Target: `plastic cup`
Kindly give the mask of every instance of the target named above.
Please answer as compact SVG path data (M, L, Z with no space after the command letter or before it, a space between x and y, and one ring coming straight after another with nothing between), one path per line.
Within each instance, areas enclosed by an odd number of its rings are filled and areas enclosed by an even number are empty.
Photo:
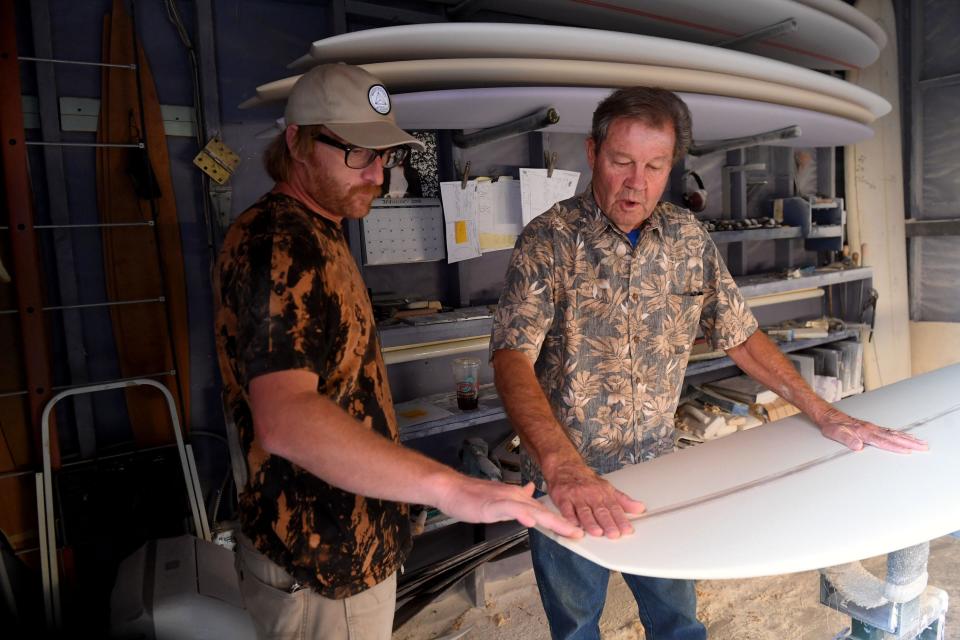
M457 394L457 405L462 410L474 410L478 408L478 376L480 360L476 358L466 357L453 359L452 366Z

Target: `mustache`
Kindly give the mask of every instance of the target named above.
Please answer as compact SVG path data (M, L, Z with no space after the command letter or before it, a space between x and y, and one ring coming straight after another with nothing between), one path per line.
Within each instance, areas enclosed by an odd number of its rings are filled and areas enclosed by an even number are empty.
M357 185L349 188L347 192L347 198L362 197L371 201L380 195L382 187L378 185Z
M645 198L646 192L645 190L639 190L629 189L625 188L617 194L618 199L628 200L635 201L641 201Z

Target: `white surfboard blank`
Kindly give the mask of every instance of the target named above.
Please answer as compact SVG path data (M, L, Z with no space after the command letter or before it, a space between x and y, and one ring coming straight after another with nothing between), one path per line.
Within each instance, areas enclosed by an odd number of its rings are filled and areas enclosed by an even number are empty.
M439 89L448 89L493 86L526 86L533 85L618 87L640 85L657 86L675 91L693 92L749 99L818 111L868 124L877 118L868 108L850 101L778 83L722 73L648 65L572 60L506 58L472 58L400 61L361 65L379 79L394 93ZM241 104L241 108L249 108L266 102L286 99L299 76L293 76L258 86L256 97Z
M598 103L614 90L607 88L569 87L492 87L479 89L454 89L393 95L397 124L407 129L479 129L498 125L533 113L544 107L554 106L560 114L560 122L544 130L549 132L585 134L590 130L592 115ZM745 137L796 125L800 127L801 137L772 143L777 145L806 147L839 146L868 139L873 133L871 127L855 121L814 111L743 99L692 93L679 93L691 112L694 138L698 143L716 140Z
M482 0L473 7L542 19L555 23L650 35L715 45L791 19L797 22L797 30L736 45L738 49L813 69L839 69L846 70L868 66L877 59L881 46L873 28L869 34L857 27L864 26L862 17L851 25L849 11L840 7L842 0L825 0L798 2L791 0L725 0L721 2L705 2L701 0L517 0ZM458 4L462 0L439 0L446 4Z
M324 62L345 62L354 64L429 59L483 58L567 59L583 61L640 64L715 72L774 82L847 100L865 107L878 118L889 111L889 103L876 94L832 76L757 55L694 43L651 36L562 26L498 23L434 23L384 27L342 34L318 40L311 45L309 53L289 66L302 70Z
M617 488L646 503L651 515L634 521L635 533L617 540L589 537L579 540L558 539L563 546L603 566L627 573L660 577L700 579L743 578L811 570L867 558L930 540L960 529L960 407L956 391L960 386L960 365L955 365L841 401L837 406L852 415L893 428L910 428L912 433L928 441L930 450L903 456L869 447L857 453L821 436L818 429L804 417L794 417L709 442L645 463L619 470L606 476Z

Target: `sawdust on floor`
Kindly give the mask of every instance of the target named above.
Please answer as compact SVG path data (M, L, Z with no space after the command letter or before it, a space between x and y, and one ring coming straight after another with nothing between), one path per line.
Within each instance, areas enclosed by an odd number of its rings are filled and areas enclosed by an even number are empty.
M848 617L819 604L819 579L816 571L744 580L702 581L698 583L698 615L707 627L710 640L833 640L851 624ZM424 610L395 632L393 640L435 640L466 629L464 640L535 640L549 637L545 615L539 599L532 570L526 569L517 574L487 583L485 608L472 607L461 589L456 589ZM601 637L605 640L639 640L645 638L632 595L618 573L611 576L606 606L601 621ZM932 541L928 568L930 585L944 589L952 602L960 602L960 539L945 537ZM947 612L946 640L960 640L960 606ZM881 577L885 570L885 556L863 562L868 569Z

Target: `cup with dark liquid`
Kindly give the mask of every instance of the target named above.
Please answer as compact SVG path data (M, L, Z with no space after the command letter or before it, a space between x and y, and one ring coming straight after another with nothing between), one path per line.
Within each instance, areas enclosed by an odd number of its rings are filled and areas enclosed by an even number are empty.
M478 377L480 362L478 358L464 357L454 359L452 365L457 394L457 400L458 408L462 410L474 410L478 408Z

